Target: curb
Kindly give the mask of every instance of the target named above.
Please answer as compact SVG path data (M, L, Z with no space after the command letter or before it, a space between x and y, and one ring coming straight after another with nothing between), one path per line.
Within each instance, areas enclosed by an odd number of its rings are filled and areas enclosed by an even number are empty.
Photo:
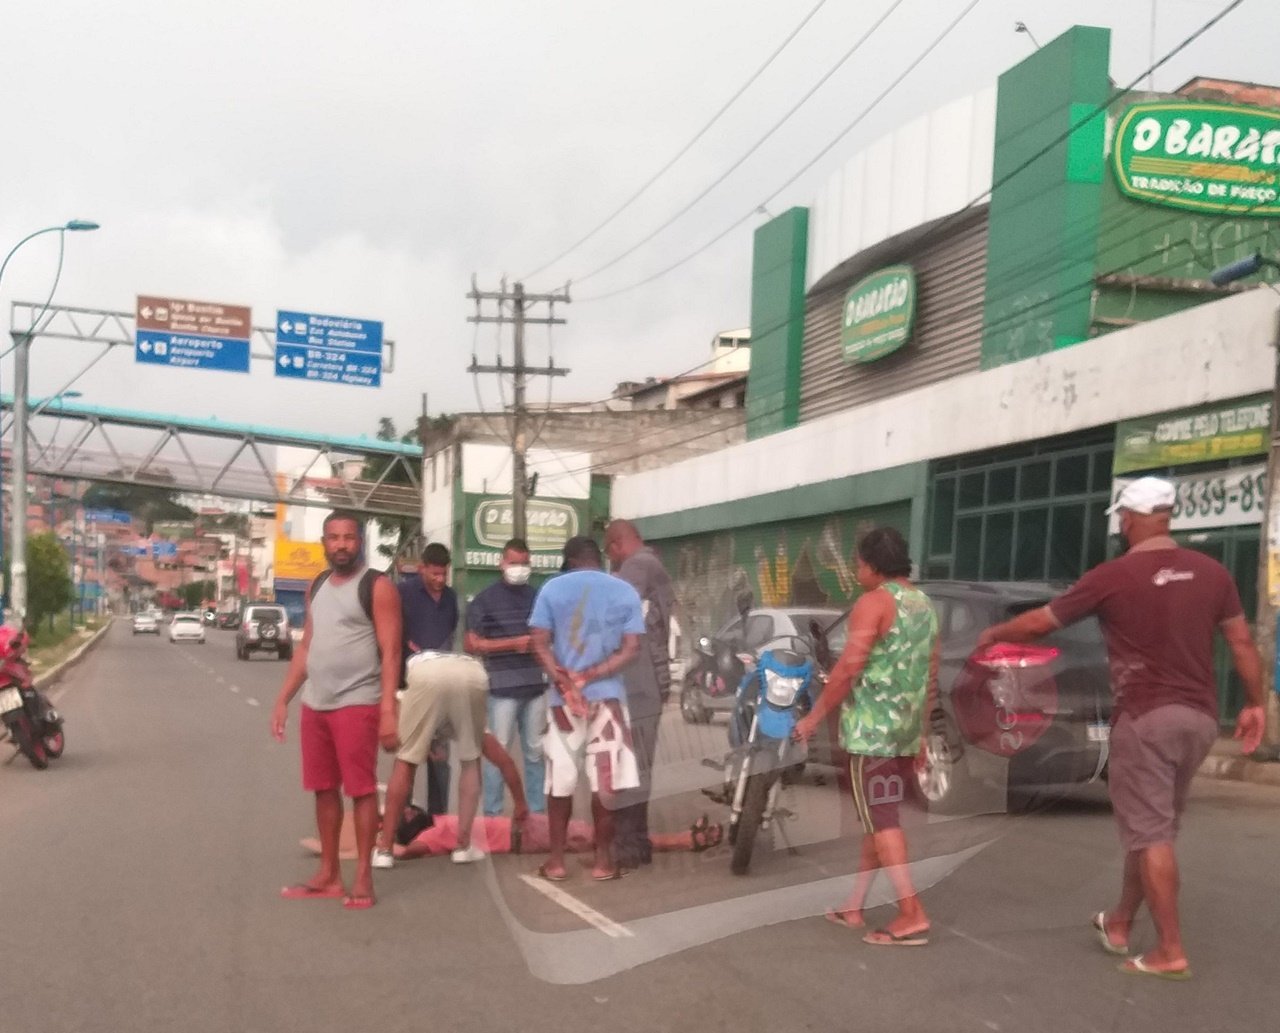
M78 663L89 650L113 627L116 618L112 617L88 639L83 643L70 655L47 671L36 676L43 692L59 683L63 676Z
M114 625L115 617L113 616L97 631L69 656L44 673L33 675L41 690L46 692L61 681L62 677L76 665L92 647L96 645ZM7 731L0 731L0 744L9 742Z
M1210 755L1204 762L1196 775L1217 780L1243 782L1253 784L1280 787L1280 764L1254 761L1242 756L1216 756Z

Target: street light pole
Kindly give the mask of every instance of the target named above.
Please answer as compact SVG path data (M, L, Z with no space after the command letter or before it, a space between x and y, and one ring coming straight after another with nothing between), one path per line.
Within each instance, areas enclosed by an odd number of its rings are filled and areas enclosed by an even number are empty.
M15 356L13 475L11 479L13 496L11 555L11 591L7 598L20 625L25 622L27 607L27 570L25 561L26 543L27 498L26 493L28 465L27 447L28 387L29 352L37 317L28 331L11 331ZM42 234L92 231L99 228L99 223L87 220L73 219L61 225L46 227L29 234L13 246L0 264L0 281L9 262L20 248L29 241ZM2 559L2 537L0 533L0 559Z
M1280 322L1272 345L1276 351L1272 390L1270 438L1268 444L1265 500L1259 546L1256 631L1255 637L1263 662L1263 680L1266 698L1267 730L1264 749L1274 753L1280 749L1280 707L1277 702L1275 676L1277 653L1280 648L1280 610L1272 596L1272 565L1280 555L1280 480ZM1280 269L1275 261L1257 253L1215 270L1211 275L1211 282L1218 287L1258 274L1263 268ZM1266 284L1274 290L1274 284Z
M14 423L12 491L11 578L10 598L12 609L20 625L26 622L28 595L26 553L28 503L27 493L28 447L28 429L27 416L28 402L30 333L14 331L12 335L15 350Z

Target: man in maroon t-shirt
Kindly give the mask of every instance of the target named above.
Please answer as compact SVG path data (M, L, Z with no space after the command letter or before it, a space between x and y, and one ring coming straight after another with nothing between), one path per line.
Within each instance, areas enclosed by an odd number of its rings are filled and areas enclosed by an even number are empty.
M1174 843L1191 780L1218 735L1216 680L1213 661L1214 635L1220 631L1229 645L1249 700L1239 716L1236 733L1250 753L1259 747L1265 724L1260 660L1235 585L1226 569L1204 554L1179 547L1168 534L1176 490L1168 481L1146 476L1128 484L1109 513L1119 512L1121 532L1130 545L1127 554L1090 570L1072 588L1047 605L984 631L977 646L1032 640L1093 614L1100 620L1108 649L1114 700L1108 784L1126 858L1122 894L1116 909L1095 915L1093 923L1105 951L1127 955L1131 927L1139 906L1146 901L1159 934L1158 948L1124 962L1124 971L1173 979L1186 979L1191 974L1181 939L1177 904L1178 874Z

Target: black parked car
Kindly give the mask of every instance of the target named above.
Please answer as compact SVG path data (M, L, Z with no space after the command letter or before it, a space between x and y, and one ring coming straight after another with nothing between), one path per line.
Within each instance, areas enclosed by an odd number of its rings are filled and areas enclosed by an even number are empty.
M1107 656L1099 625L1092 618L1028 645L1001 645L975 655L976 638L983 629L1044 604L1068 586L1045 583L933 581L918 584L934 602L938 614L941 645L938 704L929 721L923 763L917 767L917 794L930 809L944 814L1004 809L1008 792L1092 782L1106 776L1112 694ZM829 643L837 657L844 632L840 642Z

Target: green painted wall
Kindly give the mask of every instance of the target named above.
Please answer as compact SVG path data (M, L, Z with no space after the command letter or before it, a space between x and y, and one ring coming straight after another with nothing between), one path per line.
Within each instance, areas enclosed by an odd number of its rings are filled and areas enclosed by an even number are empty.
M714 632L739 611L739 601L749 594L753 606L846 607L858 593L852 558L857 536L876 526L894 526L907 534L912 521L912 503L904 501L789 521L762 524L652 542L673 579L680 606L680 618L686 643Z
M923 544L923 512L928 483L928 464L922 462L829 480L756 496L748 499L683 510L637 520L636 525L646 540L653 541L795 520L906 501L913 505L913 518L909 526L903 526L914 552Z
M1107 168L1102 187L1102 217L1096 266L1097 276L1153 277L1175 281L1205 281L1213 270L1261 250L1265 255L1280 252L1280 219L1233 215L1215 216L1146 203L1121 194L1112 168ZM1219 293L1190 288L1161 290L1103 283L1099 284L1094 313L1094 333L1105 333L1123 326L1127 322L1154 319L1221 297ZM1280 281L1280 270L1266 268L1249 283ZM1123 112L1126 103L1116 104L1117 115Z
M1109 98L1109 30L1076 26L999 78L990 221L982 368L991 368L1077 343L1088 336L1104 164L1105 119L1100 115L1080 124Z
M755 438L797 425L799 417L800 380L805 300L805 276L807 256L808 208L793 208L760 227L754 235L751 307L751 359L747 391L747 438Z

